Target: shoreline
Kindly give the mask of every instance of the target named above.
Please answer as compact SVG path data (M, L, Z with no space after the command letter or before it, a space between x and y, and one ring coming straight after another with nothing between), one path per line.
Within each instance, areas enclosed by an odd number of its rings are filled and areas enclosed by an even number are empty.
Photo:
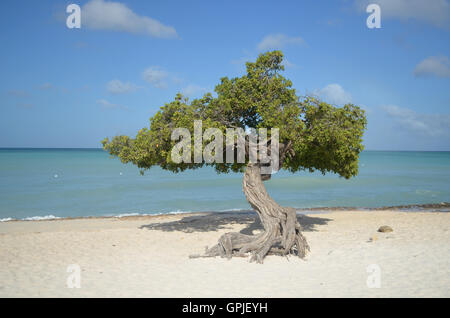
M302 232L311 246L311 251L304 260L294 257L267 256L262 264L249 263L249 258L189 258L190 255L201 254L206 246L215 245L222 234L235 231L247 234L255 234L263 230L255 213L201 213L115 218L91 218L50 220L35 222L0 222L0 297L382 297L450 297L450 214L445 212L421 212L413 213L390 210L384 211L340 211L334 210L322 214L299 214L298 218L303 228ZM74 264L80 267L81 288L67 288L68 268ZM368 287L369 266L378 265L381 271L381 288ZM392 233L376 232L383 224L394 228Z
M115 219L132 218L151 217L169 215L198 215L212 213L254 213L254 211L249 209L229 209L231 210L215 211L188 211L162 212L153 214L127 213L115 215L84 216L70 217L60 217L52 215L25 217L27 218L18 219L9 217L4 218L0 218L0 223L11 222L19 222L63 220L92 219L102 219L117 218ZM297 213L307 214L312 213L317 214L321 213L325 214L331 211L365 211L369 212L374 211L388 211L409 212L413 213L422 212L450 212L450 202L442 202L440 203L417 204L376 207L323 207L301 208L296 208Z

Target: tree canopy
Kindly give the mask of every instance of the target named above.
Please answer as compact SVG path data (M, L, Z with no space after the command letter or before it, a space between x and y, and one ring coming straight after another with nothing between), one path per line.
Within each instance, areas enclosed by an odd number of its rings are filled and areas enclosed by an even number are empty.
M215 88L215 94L207 93L202 98L190 100L181 94L177 94L172 102L165 104L150 120L150 127L141 129L135 137L117 136L110 140L106 138L102 142L104 149L125 163L131 162L139 167L142 171L156 165L164 169L177 172L187 169L194 169L207 165L214 166L218 172L243 171L248 161L248 155L245 163L208 163L204 161L200 163L175 163L171 158L171 151L177 141L172 140L171 135L175 128L184 127L190 130L193 144L194 120L202 120L202 129L219 128L224 134L227 128L267 128L269 137L271 128L279 128L279 146L280 168L293 172L304 170L336 173L343 177L348 178L357 174L359 153L363 150L362 137L367 124L364 111L356 105L349 104L339 107L326 103L318 98L310 96L298 96L290 80L280 75L284 71L282 51L273 51L260 55L255 62L246 62L246 75L233 78L223 77Z

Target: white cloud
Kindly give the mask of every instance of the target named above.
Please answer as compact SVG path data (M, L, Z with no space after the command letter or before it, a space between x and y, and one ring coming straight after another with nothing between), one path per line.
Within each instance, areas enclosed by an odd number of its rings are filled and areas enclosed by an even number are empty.
M253 61L255 61L257 57L256 54L255 56L249 57L248 56L242 57L235 59L231 60L231 64L237 65L239 66L243 66L245 69L246 62Z
M101 99L97 101L97 104L101 106L102 108L107 109L127 109L127 107L111 103L108 101L104 99Z
M325 101L329 103L335 104L338 105L342 105L353 102L352 101L352 95L347 92L338 84L333 83L335 84L330 84L323 88L318 90L313 91L313 94L316 95Z
M420 114L407 108L404 108L393 105L383 106L382 109L402 127L419 134L433 137L435 136L450 135L450 115L442 114Z
M188 96L188 97L192 97L194 95L202 94L206 92L208 90L205 88L194 84L190 84L182 89L182 94Z
M127 7L126 5L119 2L106 1L102 0L91 0L82 7L81 16L82 27L85 26L92 29L120 31L134 33L139 33L161 38L172 38L177 36L176 30L173 27L164 25L160 22L147 16L140 16Z
M117 79L116 79L107 83L107 89L110 93L115 94L123 94L132 92L137 90L139 87L132 83L128 82L123 82Z
M272 34L268 35L262 39L262 41L257 45L258 50L263 50L280 49L286 46L287 45L294 44L292 45L299 44L303 44L305 43L303 39L299 36L300 37L290 37L284 34L278 33L280 34Z
M355 0L356 5L358 6L360 10L365 10L368 4L373 3L379 4L381 9L381 17L396 18L403 20L407 20L412 19L432 24L439 27L448 28L450 27L450 5L448 0Z
M288 60L285 57L282 64L285 66L286 69L291 68L297 67L296 66L296 64L292 63Z
M169 73L165 71L161 68L157 66L153 66L148 68L143 72L142 76L144 80L148 82L154 86L158 88L167 88L167 84L166 80L168 79L169 75Z
M29 97L29 93L27 91L21 90L9 90L7 93L12 96L19 97Z
M98 104L105 108L115 108L116 106L116 105L111 103L108 101L104 99L101 99L97 101Z
M44 83L38 87L40 88L38 89L44 90L48 90L53 88L53 85L50 83Z
M181 85L186 82L185 81L184 79L177 76L174 76L172 75L171 79L173 83L178 84L176 85Z
M414 75L419 77L424 76L450 77L450 63L449 59L445 56L432 56L425 59L415 66Z

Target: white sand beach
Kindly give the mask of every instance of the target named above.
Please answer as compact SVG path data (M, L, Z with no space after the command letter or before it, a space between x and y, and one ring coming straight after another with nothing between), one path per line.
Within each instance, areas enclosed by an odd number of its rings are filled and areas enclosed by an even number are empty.
M410 213L394 211L331 211L325 214L309 214L300 218L311 251L305 260L294 257L267 256L263 264L249 263L247 258L202 258L190 259L189 255L202 253L205 246L215 244L222 233L233 231L251 232L260 230L253 214L234 213L186 214L145 217L75 219L43 221L17 221L0 223L0 297L302 297L450 297L450 213ZM77 264L81 270L81 288L67 288L68 268L70 264ZM380 288L370 288L374 273L368 270L380 268ZM376 230L383 225L391 226L394 231L390 233L380 233Z

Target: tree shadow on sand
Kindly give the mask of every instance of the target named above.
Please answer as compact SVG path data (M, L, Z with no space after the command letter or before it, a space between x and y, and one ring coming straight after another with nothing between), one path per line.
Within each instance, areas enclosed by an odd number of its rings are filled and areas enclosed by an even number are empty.
M259 218L255 212L251 211L246 211L242 212L213 212L203 213L200 215L188 216L176 221L150 224L140 226L140 229L158 230L165 231L179 231L187 233L217 231L221 229L231 229L231 225L240 224L244 224L247 226L241 230L240 233L250 235L252 235L254 230L263 230L263 228ZM326 225L331 219L320 217L313 217L300 214L297 214L297 218L302 227L302 231L315 231L315 225Z

